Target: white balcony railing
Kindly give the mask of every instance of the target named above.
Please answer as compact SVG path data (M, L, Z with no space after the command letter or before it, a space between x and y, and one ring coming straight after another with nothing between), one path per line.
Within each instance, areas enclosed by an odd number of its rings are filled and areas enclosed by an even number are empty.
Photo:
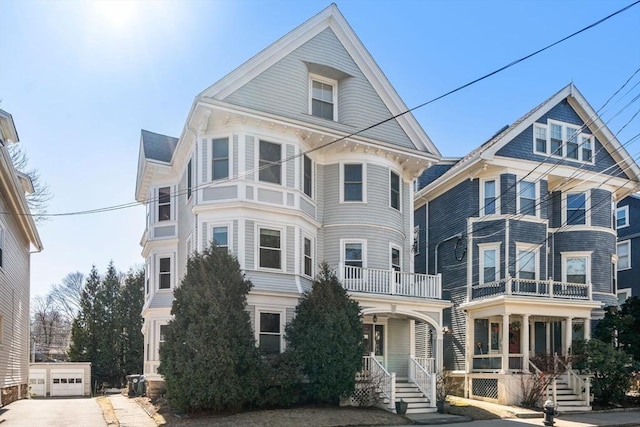
M592 288L590 283L577 283L536 280L521 279L508 277L508 278L496 281L473 286L471 293L471 299L473 300L502 295L513 295L552 298L590 301L592 298Z
M404 296L434 299L441 299L442 295L441 290L441 275L432 275L400 272L393 270L374 269L340 265L338 277L348 291L379 294Z

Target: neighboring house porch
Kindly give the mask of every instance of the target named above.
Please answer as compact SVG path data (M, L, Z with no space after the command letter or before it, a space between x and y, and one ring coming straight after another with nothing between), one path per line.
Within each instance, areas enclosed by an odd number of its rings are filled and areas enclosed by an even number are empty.
M562 409L566 411L568 407L588 409L588 379L573 371L567 359L572 353L572 347L575 341L589 339L591 335L591 310L601 308L601 303L592 299L591 284L528 280L510 278L472 287L469 291L469 300L460 306L467 313L466 360L469 397L493 401L503 404L519 404L522 393L522 375L539 374L544 370L544 366L537 366L534 359L538 356L552 356L558 372L563 372L558 381L566 384L567 403ZM558 388L549 390L550 394L558 393Z

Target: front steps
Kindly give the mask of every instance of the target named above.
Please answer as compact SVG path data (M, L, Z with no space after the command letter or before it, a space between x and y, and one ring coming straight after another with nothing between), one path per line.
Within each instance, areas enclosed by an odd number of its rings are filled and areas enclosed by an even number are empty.
M558 412L562 413L591 411L592 408L587 401L583 400L573 392L569 385L561 380L556 380L556 396L557 402L555 402L558 407ZM553 386L549 386L548 390L550 399L553 400Z
M433 408L428 398L424 396L417 386L411 382L398 380L396 383L396 401L400 401L401 399L408 403L407 414L437 412L434 404ZM393 408L393 412L395 412L395 408Z

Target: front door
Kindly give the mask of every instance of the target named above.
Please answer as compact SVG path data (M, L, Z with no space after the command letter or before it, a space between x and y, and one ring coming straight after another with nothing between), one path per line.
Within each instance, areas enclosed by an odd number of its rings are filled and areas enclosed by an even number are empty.
M382 362L384 358L384 325L374 324L363 324L363 333L364 355L369 355L373 352L378 360Z

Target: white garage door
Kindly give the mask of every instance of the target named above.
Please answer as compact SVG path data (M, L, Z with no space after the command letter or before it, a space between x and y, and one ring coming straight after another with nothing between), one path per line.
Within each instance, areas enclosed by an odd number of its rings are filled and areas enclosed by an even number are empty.
M51 370L51 396L82 396L84 387L84 370Z
M30 389L30 395L38 397L44 397L46 394L46 369L30 369L30 377L29 381Z

